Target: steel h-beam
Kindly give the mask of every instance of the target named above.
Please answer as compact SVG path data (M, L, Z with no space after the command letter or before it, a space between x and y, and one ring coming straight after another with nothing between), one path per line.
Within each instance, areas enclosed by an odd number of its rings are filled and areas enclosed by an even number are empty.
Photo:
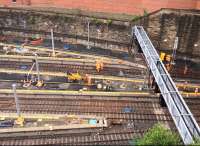
M142 26L134 26L132 30L132 37L136 39L140 46L146 59L147 64L151 71L159 88L168 108L174 122L183 141L186 145L194 142L194 138L199 138L200 136L200 129L193 115L186 104L183 98L176 87L171 77L167 71L164 65L160 59L158 54L156 50L152 44L150 40Z

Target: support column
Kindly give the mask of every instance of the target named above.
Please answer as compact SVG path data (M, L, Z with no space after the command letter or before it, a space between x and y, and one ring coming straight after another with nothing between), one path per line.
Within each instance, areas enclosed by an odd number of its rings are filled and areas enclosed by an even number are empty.
M91 48L90 43L90 22L89 19L87 23L88 31L88 36L87 49L90 49Z
M53 29L51 29L51 34L52 46L52 52L53 50L52 55L54 58L55 56L55 52L54 39Z
M16 92L16 84L12 84L12 87L15 100L16 108L17 112L17 116L20 117L20 111L19 102Z
M40 82L40 74L39 69L38 58L37 60L38 55L36 53L35 55L35 61L36 65L37 77L37 81Z

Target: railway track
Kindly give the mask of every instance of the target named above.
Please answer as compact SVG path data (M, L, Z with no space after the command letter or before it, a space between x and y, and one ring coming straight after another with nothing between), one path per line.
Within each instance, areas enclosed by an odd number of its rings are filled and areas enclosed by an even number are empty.
M157 113L163 108L159 106L159 101L158 97L152 97L151 99L148 97L132 97L132 101L125 98L122 100L114 99L110 100L104 96L102 100L92 99L92 96L87 96L73 97L69 96L66 100L62 95L55 96L43 95L44 96L26 95L19 94L20 100L20 104L22 112L31 113L52 113L71 114L75 114L99 115L107 117L107 119L115 123L121 121L120 125L110 125L108 128L102 129L98 131L96 130L84 133L74 134L69 135L60 131L55 131L50 134L49 132L37 134L31 134L27 133L23 134L9 135L3 137L2 138L0 134L0 144L5 145L49 145L51 144L58 145L108 145L112 144L119 145L125 145L130 144L131 139L141 137L144 133L144 132L158 121L169 124L170 126L174 128L170 115L167 114L167 111L161 111L165 113ZM5 94L1 94L0 99L0 110L6 112L15 112L15 106L14 101L11 95ZM130 113L125 113L121 110L125 107L134 108L134 111ZM7 105L6 107L2 107L2 105Z
M28 98L20 97L20 107L23 112L38 113L42 113L65 114L65 113L72 114L87 114L107 117L109 119L115 120L119 119L126 120L149 120L160 121L164 120L169 121L171 120L170 116L166 110L161 108L158 98L147 101L141 101L137 99L134 101L125 100L125 101L114 100L110 101L111 100L81 99L83 100L77 99L60 99L54 98L56 99L44 98ZM1 111L8 112L15 112L15 103L13 98L5 97L1 97L0 106ZM200 115L198 110L200 102L194 101L193 102L193 98L186 98L186 102L192 111L195 116L198 116L198 121L200 121ZM134 110L130 113L126 113L122 110L127 107Z
M56 99L50 98L36 98L26 97L20 96L20 105L22 112L28 113L61 114L70 114L81 115L79 114L88 115L92 115L103 116L110 120L115 122L121 120L122 123L132 120L136 121L138 120L155 121L166 121L171 122L171 117L166 109L164 109L160 106L159 99L155 97L150 100L145 101L142 97L138 98L132 101L128 100L123 101L117 100L98 100L89 98L91 99L72 99L54 98ZM1 112L15 112L15 105L14 101L12 97L4 96L6 97L1 97L0 108ZM186 98L186 102L196 118L198 122L200 122L200 118L198 102L193 100L198 98ZM133 111L129 113L126 113L122 110L127 107L132 109ZM198 105L193 106L195 101Z
M73 97L63 98L63 96L54 95L49 98L48 95L36 95L25 95L19 94L20 100L20 106L22 113L68 114L79 115L93 115L106 117L112 123L111 127L105 129L91 130L90 132L76 133L70 134L65 131L54 131L50 132L45 131L39 134L33 133L16 134L0 136L0 145L66 145L103 145L116 144L114 145L130 144L129 141L134 138L141 137L145 131L157 122L161 122L169 124L172 129L174 128L171 117L168 112L167 109L160 106L160 102L158 97L141 97L124 100L117 99L107 100L105 96L98 100L90 96ZM85 63L81 65L79 64L67 64L55 62L50 63L48 62L40 62L40 71L63 72L76 72L78 71L84 74L97 74L94 64ZM119 72L122 71L124 76L128 77L145 75L145 69L140 69L128 66L122 64L121 66L105 66L103 71L99 74L119 76ZM2 93L0 96L0 108L1 112L16 112L14 98L7 94L2 96ZM26 61L12 61L0 60L0 68L17 69L22 69L22 66L27 66L27 70L32 66L32 60ZM188 104L198 123L200 123L200 114L199 110L200 103L198 99L186 98L186 103ZM184 76L178 71L172 72L172 76L179 77ZM42 32L37 31L36 33L40 33L44 35L49 35L49 32ZM194 73L190 72L183 77L190 77ZM63 36L65 34L55 33L56 36ZM49 52L43 52L43 55L48 55ZM34 33L30 31L26 31L26 33ZM127 112L127 108L132 110ZM112 124L120 124L114 126Z
M95 64L91 66L85 64L85 65L64 64L43 63L40 63L40 71L58 72L66 72L68 71L73 72L77 72L77 71L83 74L98 74L111 75L120 76L120 71L124 73L122 74L125 76L140 76L145 74L145 71L141 70L143 69L129 68L118 68L108 67L104 67L103 72L102 70L99 74L96 70ZM24 62L8 61L1 61L0 64L0 68L15 69L21 69L23 65L27 67L27 70L31 68L32 64L31 62Z
M15 139L11 138L1 139L0 144L5 145L47 145L51 144L58 145L62 144L67 145L90 145L101 144L105 143L107 145L112 143L113 144L124 144L124 141L128 143L128 141L132 139L134 137L138 137L142 135L140 131L136 132L130 131L128 132L111 133L105 134L87 135L72 136L61 134L48 135L44 136L41 137L40 135L28 137L27 136L17 137Z
M173 69L170 73L172 76L172 77L176 78L191 79L200 79L200 75L199 77L200 71L195 69L189 69L185 74L184 72L184 68L177 67Z
M151 121L146 121L142 120L140 121L131 121L127 124L122 126L120 125L112 125L107 128L91 130L86 132L81 132L77 133L71 132L71 134L68 133L70 132L58 130L60 131L43 131L38 133L34 133L34 134L28 132L26 133L18 133L10 135L4 135L3 138L0 134L0 144L13 145L47 145L52 144L57 145L55 144L62 145L108 145L112 144L119 145L127 145L134 139L142 136L147 130L149 128L153 126L155 122ZM165 123L168 124L175 128L172 122L170 123Z
M128 64L130 65L136 63L141 64L145 64L143 56L139 54L136 55L133 63L133 59L128 59L124 58L122 59L118 57L110 56L99 54L87 52L81 52L83 53L78 52L68 51L56 48L56 49L55 53L57 54L56 57L61 58L87 59L96 60L103 60L108 63L115 64L118 62L124 62L127 66ZM51 59L53 57L50 57L52 53L52 49L50 48L45 48L41 46L37 47L38 46L25 46L25 47L27 50L28 51L20 54L13 50L10 52L8 53L12 56L18 54L17 56L21 56L21 58L34 56L35 52L40 53L37 55ZM5 52L1 46L9 46L13 48L21 48L21 46L19 45L12 44L8 44L0 43L0 54L5 54ZM0 56L4 56L6 55L2 55ZM105 51L104 49L103 52ZM55 59L54 56L53 58ZM25 55L27 56L24 56Z
M37 113L35 112L42 113L64 114L66 113L71 114L87 114L101 116L107 117L108 119L117 120L132 120L132 119L136 120L140 120L141 119L146 120L150 119L155 121L160 120L170 120L170 116L168 114L166 117L166 111L160 111L163 113L156 116L154 110L160 110L161 108L158 103L146 102L140 102L124 103L120 103L116 101L111 101L113 102L107 101L100 101L92 100L88 101L72 100L61 100L59 101L42 99L24 99L20 98L20 106L22 111L24 112ZM1 98L0 107L1 111L8 112L15 112L15 104L14 100L10 100L4 99ZM132 108L134 112L127 113L123 112L123 108L127 108L125 107ZM143 107L147 107L147 109L143 109Z

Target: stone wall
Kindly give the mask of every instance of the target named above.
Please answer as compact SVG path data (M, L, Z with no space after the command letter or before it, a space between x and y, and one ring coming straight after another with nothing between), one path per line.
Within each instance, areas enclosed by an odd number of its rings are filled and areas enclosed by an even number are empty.
M88 27L88 20L90 23L90 37L91 45L95 45L97 47L101 47L109 49L116 50L126 51L129 44L130 36L130 23L127 21L114 20L101 18L98 18L94 16L90 17L63 13L57 12L51 12L31 10L14 9L10 9L2 8L0 11L0 26L4 34L13 34L9 30L14 32L17 30L19 35L23 36L22 32L26 33L26 35L33 33L39 33L41 37L45 37L49 38L51 27L54 31L56 39L61 39L65 41L87 45Z
M175 38L178 37L179 39L178 47L177 51L182 54L184 55L184 54L188 56L200 56L200 11L194 10L180 10L166 9L162 9L162 10L155 13L153 13L146 17L144 17L140 20L135 23L139 24L144 26L148 32L155 47L160 50L164 50L168 51L173 49L174 45Z
M113 16L108 18L109 14L103 15L80 13L75 14L67 12L47 11L20 9L7 9L3 8L5 9L0 9L0 26L3 33L12 34L13 31L16 31L15 35L26 36L24 35L40 34L40 36L50 38L50 29L53 28L55 32L56 39L61 39L67 42L71 43L75 43L87 45L87 22L90 21L90 35L91 45L108 49L127 52L130 41L131 35L131 26L138 24L144 26L148 32L153 43L157 50L161 50L170 51L173 49L175 38L177 37L179 38L178 49L177 48L178 54L196 57L200 57L200 11L196 10L184 10L166 9L162 9L158 11L152 13L139 19L137 18L133 23L132 20L133 16L125 17L123 18L120 14L119 17L112 15ZM25 33L20 33L23 31ZM11 31L7 31L10 29Z

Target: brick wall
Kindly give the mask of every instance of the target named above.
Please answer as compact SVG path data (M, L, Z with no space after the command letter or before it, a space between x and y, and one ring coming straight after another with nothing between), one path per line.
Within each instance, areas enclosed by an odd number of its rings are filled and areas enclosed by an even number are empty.
M0 0L0 5L15 6L23 5L27 5L30 4L31 6L52 7L58 7L76 9L87 10L91 11L104 12L116 13L137 14L142 14L144 10L145 9L149 11L149 12L157 10L161 8L170 8L191 9L200 9L200 0L16 0L17 2L12 4L12 0Z
M39 32L49 32L51 27L54 27L54 32L62 34L61 39L64 35L67 42L75 42L75 43L87 45L87 19L91 20L90 27L91 42L95 46L115 50L127 51L127 47L130 41L131 26L136 24L143 25L146 29L156 49L170 51L173 49L174 41L176 36L179 37L178 54L182 54L185 55L199 58L200 54L200 11L194 10L186 10L164 9L151 14L138 20L133 22L127 21L113 20L111 24L108 24L109 21L107 19L95 17L89 17L85 18L85 16L75 15L72 16L64 13L60 13L40 11L40 13L37 11L31 11L20 9L9 9L8 8L6 12L2 7L2 11L0 8L0 34L2 30L4 34L8 33L12 33L16 30L18 30L20 36L24 36L24 33L20 33L23 29L30 30L35 33L43 34ZM10 28L12 31L5 29L3 28ZM49 37L48 35L43 37Z

